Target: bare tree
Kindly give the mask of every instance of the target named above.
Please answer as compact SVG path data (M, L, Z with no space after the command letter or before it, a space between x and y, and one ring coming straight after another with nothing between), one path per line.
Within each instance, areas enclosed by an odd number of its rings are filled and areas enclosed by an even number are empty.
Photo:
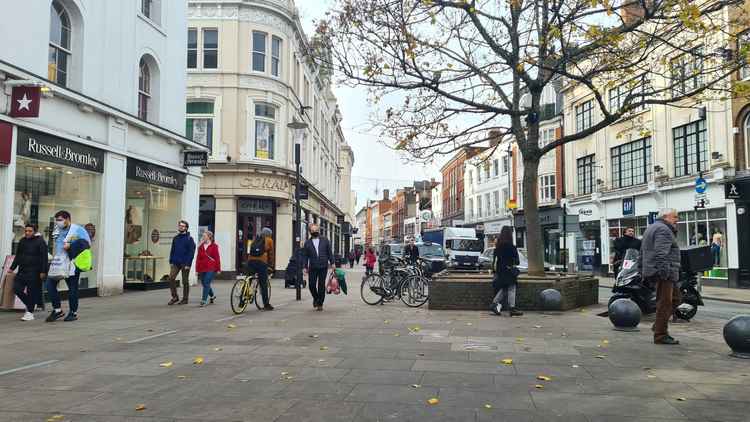
M731 74L745 63L745 49L738 55L728 48L737 39L730 27L748 27L744 13L733 13L735 22L729 22L729 10L739 10L746 0L337 0L326 20L319 22L312 46L320 60L345 83L367 87L372 102L376 104L386 98L397 103L372 118L387 143L417 160L429 161L439 154L450 154L465 146L485 143L489 136L512 136L520 149L523 168L523 199L529 245L542 245L537 193L538 165L542 155L567 143L582 139L647 107L679 103L684 100L732 95ZM562 79L567 86L580 85L589 90L601 117L584 130L565 133L561 138L542 146L538 145L542 90L556 79ZM529 274L543 275L542 247L529 247ZM617 89L615 100L606 95Z

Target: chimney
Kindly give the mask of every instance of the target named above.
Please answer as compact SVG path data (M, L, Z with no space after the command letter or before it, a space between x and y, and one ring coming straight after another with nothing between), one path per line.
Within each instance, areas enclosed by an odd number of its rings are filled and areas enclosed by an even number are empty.
M631 0L621 6L621 14L623 22L627 25L633 24L636 20L641 19L645 16L645 11L641 4L641 0Z
M383 192L383 200L389 200L389 189L384 189Z

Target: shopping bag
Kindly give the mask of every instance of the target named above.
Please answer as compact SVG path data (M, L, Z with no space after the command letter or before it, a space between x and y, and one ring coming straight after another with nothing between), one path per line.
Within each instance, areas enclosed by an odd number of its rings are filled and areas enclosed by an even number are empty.
M331 275L328 280L327 287L326 289L328 294L335 294L337 295L341 293L341 290L337 279L334 274L335 273L331 273Z
M53 257L49 270L47 274L48 278L55 280L59 280L67 278L72 275L71 266L72 268L72 263L70 259L65 252L61 254L58 254Z

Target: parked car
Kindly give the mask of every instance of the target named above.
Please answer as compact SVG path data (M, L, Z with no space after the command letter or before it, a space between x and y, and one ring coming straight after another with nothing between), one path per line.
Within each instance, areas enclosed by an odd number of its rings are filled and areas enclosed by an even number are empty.
M397 243L389 243L380 245L378 256L378 273L383 274L385 269L392 265L392 260L389 258L393 257L402 258L403 256L403 244Z
M480 269L483 270L491 270L494 252L494 247L485 249L479 259ZM528 257L525 249L519 247L519 263L518 267L521 273L525 273L528 272ZM545 271L554 272L562 271L563 266L551 264L547 262L544 262Z
M429 242L419 242L414 244L418 247L420 256L423 260L429 263L427 270L430 275L443 271L446 267L445 253L440 244Z

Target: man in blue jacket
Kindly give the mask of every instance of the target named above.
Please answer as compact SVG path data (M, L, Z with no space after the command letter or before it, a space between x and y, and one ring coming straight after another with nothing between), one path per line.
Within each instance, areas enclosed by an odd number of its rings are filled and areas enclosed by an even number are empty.
M309 288L313 299L313 305L316 311L322 311L326 293L325 287L328 268L333 269L334 265L334 258L330 241L324 237L320 237L320 230L317 224L310 225L310 238L306 242L303 249L303 264L308 275Z
M188 230L189 226L188 222L181 220L178 223L178 234L173 238L171 248L169 261L171 268L169 279L169 284L172 297L167 305L182 304L187 304L189 295L189 275L195 253L196 245ZM181 301L178 296L176 278L179 272L182 274L183 297Z

